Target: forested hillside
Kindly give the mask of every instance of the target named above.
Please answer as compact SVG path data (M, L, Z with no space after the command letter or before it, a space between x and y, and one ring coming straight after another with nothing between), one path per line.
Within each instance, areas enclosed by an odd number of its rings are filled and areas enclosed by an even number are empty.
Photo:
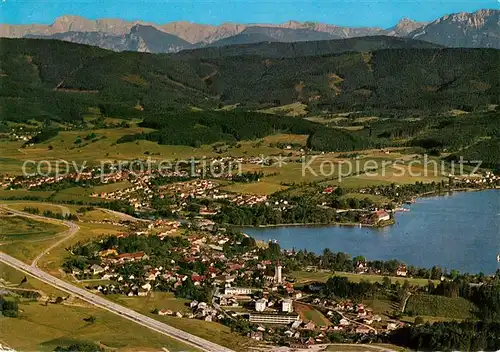
M306 104L310 113L324 113L367 110L377 112L390 112L396 115L401 111L415 110L423 113L445 111L454 108L470 111L498 103L500 94L499 69L500 51L492 49L393 49L362 53L352 52L336 55L285 58L281 59L252 56L224 57L208 59L187 56L181 60L170 55L129 52L117 53L93 47L58 41L26 39L1 39L0 91L1 119L20 121L30 119L79 120L91 108L99 108L104 115L125 118L184 110L189 107L211 109L232 104L239 104L239 109L250 110L299 102Z
M262 42L242 45L235 44L216 47L210 46L199 49L187 50L180 51L172 56L179 59L195 58L200 59L214 59L232 56L260 56L266 58L291 58L305 56L320 56L345 53L348 52L367 52L385 49L423 49L442 48L441 46L434 44L414 39L383 36L374 36L372 37L363 37L335 40L326 40L306 41L290 43L280 42L274 42L267 40Z
M466 114L459 116L442 116L412 121L399 119L378 120L362 124L354 131L349 131L337 128L324 128L318 129L311 134L308 140L308 145L311 149L326 151L351 151L372 148L381 148L391 146L402 146L422 148L434 154L453 153L449 158L459 160L460 154L467 160L483 160L486 166L493 166L499 164L500 113L496 111L486 113Z
M117 143L122 143L140 139L144 139L157 142L161 144L178 145L190 145L196 147L221 141L234 142L244 140L252 140L278 133L311 134L322 126L300 118L282 117L252 112L237 111L235 112L195 112L173 113L147 117L139 126L157 129L153 132L124 136Z

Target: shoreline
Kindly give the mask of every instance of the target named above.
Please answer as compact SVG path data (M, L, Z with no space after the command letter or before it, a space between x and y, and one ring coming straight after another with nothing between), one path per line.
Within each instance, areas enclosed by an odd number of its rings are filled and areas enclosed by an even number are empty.
M244 228L267 228L288 227L298 227L302 226L307 227L331 227L336 226L359 227L370 227L374 228L378 226L370 224L350 223L339 223L336 222L332 223L297 223L283 224L279 224L257 225L259 226L253 225L243 225L237 227Z
M396 226L370 230L336 226L290 227L289 228L276 226L264 228L253 227L239 228L243 232L261 242L265 245L269 240L278 242L282 248L300 250L321 254L325 248L329 248L334 252L339 252L355 255L361 255L372 260L387 260L396 259L410 265L425 268L434 266L446 269L454 268L462 273L477 273L481 272L492 276L500 267L497 257L500 253L496 245L499 239L498 234L494 231L500 215L497 207L500 191L497 187L491 191L487 189L473 189L468 191L488 191L479 193L455 193L456 197L446 197L422 199L412 207L415 212L396 217ZM457 220L470 211L479 211L472 220L464 219ZM434 215L428 220L425 216L430 211ZM453 243L453 252L448 248L447 243ZM473 248L470 243L478 244ZM460 192L468 190L460 188Z
M299 223L283 224L253 225L246 225L236 226L239 228L253 228L258 229L296 227L319 227L323 228L328 227L363 227L375 229L381 229L396 224L396 220L394 216L389 223L381 225L375 224L349 223L340 223L336 222L332 223ZM499 185L491 188L483 188L479 189L475 188L459 188L440 192L434 191L418 195L414 199L426 198L435 196L438 197L443 197L454 192L460 193L471 192L478 192L492 190L500 190ZM396 209L401 207L407 203L405 202L399 204L398 202ZM391 214L395 214L399 211L393 210Z

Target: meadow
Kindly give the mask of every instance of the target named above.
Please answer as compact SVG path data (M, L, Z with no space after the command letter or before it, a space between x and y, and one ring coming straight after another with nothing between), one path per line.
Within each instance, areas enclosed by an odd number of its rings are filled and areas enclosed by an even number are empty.
M55 235L61 232L65 231L66 227L52 222L40 221L18 216L0 216L0 241L6 241L10 242L15 241L39 241L52 238Z
M20 305L20 316L16 318L0 317L0 331L1 341L17 350L26 351L53 351L58 345L67 345L77 341L95 341L103 347L118 351L132 351L137 350L146 351L166 348L171 351L194 351L197 350L180 342L136 324L104 310L93 307L84 302L77 299L68 299L62 304L44 303L48 299L54 299L59 296L65 298L67 294L49 285L23 273L5 264L0 263L0 284L12 290L18 288L39 291L42 295L41 301L23 301ZM93 324L85 320L92 316L96 318ZM27 281L21 284L19 283L27 276Z
M2 203L13 209L22 211L25 207L38 208L42 212L48 210L61 214L66 213L77 214L82 221L78 222L80 229L73 237L67 239L60 245L44 255L38 262L38 266L56 276L61 276L60 268L67 254L66 248L80 241L85 241L97 237L105 235L116 234L123 231L124 228L110 224L100 223L90 223L87 221L117 220L117 217L98 209L87 211L83 213L78 211L81 207L73 205L62 205L39 202L24 201L20 203L15 201L2 201ZM66 231L67 227L58 220L54 219L39 221L20 216L14 217L6 217L0 218L5 224L0 230L0 237L11 236L2 246L2 251L16 258L28 263L46 248L57 241L61 240L62 236L57 236L57 234ZM26 229L27 233L21 232L17 232L18 223L28 224L32 226ZM18 240L12 240L14 234ZM45 232L36 231L43 228ZM30 238L33 236L38 236L35 238ZM5 234L1 233L5 230ZM37 227L32 227L36 224Z
M12 318L0 317L0 335L5 343L17 350L34 351L52 351L58 346L66 346L78 341L92 341L108 349L120 351L129 351L138 350L145 351L166 348L171 351L194 351L195 349L182 343L141 326L107 311L95 308L79 305L50 304L46 305L40 302L21 303L20 307L22 311L19 318ZM90 317L94 317L96 322L92 323L86 321Z
M316 325L321 327L324 326L328 326L332 325L330 321L320 312L313 307L296 301L294 304L294 311L300 315L301 320L306 321L313 321Z
M152 313L152 309L171 309L169 310L184 312L188 310L187 306L188 300L175 298L171 293L154 292L151 296L145 297L127 297L119 295L114 295L107 297L118 303L157 320L164 322L179 329L186 331L216 343L238 351L248 351L253 344L253 341L249 339L232 332L230 328L221 324L214 322L207 322L195 319L180 318L172 316L161 316Z
M460 297L454 298L444 297L446 296L418 294L410 296L404 314L410 314L414 316L427 316L441 318L458 319L462 320L464 319L473 318L473 314L477 308L469 301Z
M43 249L48 247L52 244L61 239L67 229L66 226L54 220L45 220L41 221L19 216L5 216L0 218L0 239L2 242L1 250L6 253L29 264Z
M363 280L370 282L375 282L382 283L382 281L385 276L381 275L353 274L355 273L340 272L318 271L319 272L298 271L294 271L290 274L295 278L297 284L302 284L316 282L326 282L331 276L339 276L348 278L351 282L359 282ZM391 280L392 284L398 282L402 285L406 279L411 285L418 286L424 286L428 285L429 280L427 279L393 276L388 276ZM434 284L438 284L439 280L432 280Z

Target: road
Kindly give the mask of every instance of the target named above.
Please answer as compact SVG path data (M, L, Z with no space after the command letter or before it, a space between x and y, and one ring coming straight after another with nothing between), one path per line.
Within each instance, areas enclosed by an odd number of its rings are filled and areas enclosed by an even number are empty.
M60 221L69 227L65 237L42 252L30 265L23 262L0 251L0 261L38 279L59 289L60 290L79 298L93 305L107 310L155 331L183 342L204 351L217 352L231 352L232 350L216 344L165 324L156 320L91 293L86 290L50 275L37 267L38 260L45 254L78 232L79 228L76 224L68 221ZM47 218L19 211L8 209L10 212L35 219L47 220Z
M134 222L135 221L150 222L150 220L147 220L134 217L128 214L104 208L98 208L109 214L120 218L121 219L126 221L130 221Z
M404 313L405 309L406 309L407 303L411 295L411 292L408 292L406 297L402 306L401 313Z
M230 352L231 350L183 331L175 328L127 308L91 293L86 290L52 276L38 268L18 260L0 251L0 261L59 289L75 296L89 303L107 310L163 334L205 351L224 352Z
M54 219L32 214L25 212L13 209L6 206L0 206L11 213L15 215L27 217L32 219L45 221L47 220L56 221L68 227L68 230L58 234L63 237L62 238L45 249L33 260L31 265L34 267L37 267L38 262L44 255L48 253L53 249L57 247L69 238L75 235L81 228L73 222ZM66 211L62 208L68 208L64 207L60 207L63 212Z

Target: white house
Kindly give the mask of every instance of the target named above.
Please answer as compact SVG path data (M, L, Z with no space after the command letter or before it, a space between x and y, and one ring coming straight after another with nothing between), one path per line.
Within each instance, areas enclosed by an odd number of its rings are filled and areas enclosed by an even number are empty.
M397 277L398 276L402 276L406 277L407 275L407 270L406 265L400 265L396 272Z
M264 299L260 299L255 302L255 310L258 312L263 312L266 308L267 302L268 301Z
M291 299L284 299L282 302L282 310L283 312L287 312L289 313L293 312L293 304Z

